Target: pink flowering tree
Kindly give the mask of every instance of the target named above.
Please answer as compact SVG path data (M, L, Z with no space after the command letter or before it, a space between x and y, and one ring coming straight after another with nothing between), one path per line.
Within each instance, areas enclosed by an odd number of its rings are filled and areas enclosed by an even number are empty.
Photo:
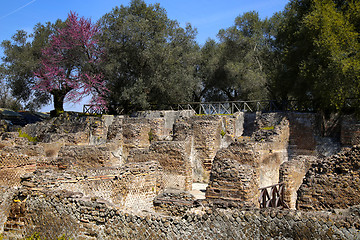
M85 96L92 95L91 104L105 105L105 101L104 97L108 91L103 76L99 70L99 65L102 61L103 53L99 47L97 36L100 34L100 28L88 19L78 17L76 13L70 12L64 26L49 38L49 45L42 50L42 56L39 70L35 74L37 78L36 88L49 93L53 96L55 113L56 115L63 110L63 105L65 101L78 102Z

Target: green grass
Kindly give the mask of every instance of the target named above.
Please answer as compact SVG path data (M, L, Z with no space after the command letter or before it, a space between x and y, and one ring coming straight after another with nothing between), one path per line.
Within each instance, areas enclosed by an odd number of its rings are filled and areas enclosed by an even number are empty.
M270 126L268 127L259 128L262 130L274 130L274 126Z
M42 237L38 234L40 233L35 233L33 234L29 237L22 239L25 240L46 240L46 238L40 238ZM71 240L71 238L66 238L64 234L63 236L55 238L57 239L55 240ZM0 239L1 240L2 240L1 236Z
M38 141L37 137L32 137L26 133L22 132L20 128L18 131L19 133L19 137L26 138L31 142L36 143L34 142L38 142Z

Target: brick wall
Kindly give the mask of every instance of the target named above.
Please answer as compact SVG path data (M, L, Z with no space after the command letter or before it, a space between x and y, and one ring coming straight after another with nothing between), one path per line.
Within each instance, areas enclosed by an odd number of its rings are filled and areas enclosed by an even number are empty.
M34 171L36 167L37 159L29 156L20 154L8 153L0 151L0 186L15 187L20 185L20 177L25 174Z
M221 132L223 123L223 119L219 116L192 116L194 117L179 120L175 123L174 128L174 140L186 140L191 142L193 151L192 155L193 159L192 161L193 173L194 173L193 177L196 181L201 182L208 182L212 163L217 151L221 148Z
M351 146L360 144L360 122L353 116L343 116L341 120L341 135L340 139L342 144L346 146Z
M288 161L283 163L280 168L279 175L279 182L283 182L285 187L285 193L284 200L291 209L296 209L297 191L302 183L305 176L310 167L312 162L314 162L316 158L312 156L308 156L302 155L304 156L298 156Z
M189 142L185 141L159 141L151 144L149 150L135 150L131 152L127 160L129 162L137 162L158 161L163 169L164 177L164 188L172 188L184 190L191 190L192 186L192 171L191 167L190 158L191 147Z
M8 218L10 211L11 206L14 196L16 192L15 188L10 187L0 186L0 232L1 234L4 230L4 225Z
M259 166L260 156L254 149L252 144L234 143L225 149L221 149L217 154L214 160L212 170L210 176L210 181L206 191L206 198L220 204L228 204L229 202L237 204L241 206L249 206L251 207L258 206L259 189Z
M289 131L289 121L285 118L281 118L277 115L274 115L280 118L276 118L276 122L272 120L265 123L264 119L258 119L263 121L259 126L259 130L255 131L252 136L251 140L257 142L252 146L254 146L254 150L258 152L260 157L259 168L258 170L260 179L259 184L260 187L264 187L279 183L279 173L280 165L284 162L288 161L288 153Z
M303 209L320 210L338 208L349 208L347 207L360 204L360 146L356 146L346 149L331 157L324 159L320 159L313 163L311 167L307 173L299 190L297 199L298 209Z
M289 113L287 116L289 120L290 124L290 132L289 153L289 157L291 158L297 155L316 155L316 145L317 145L315 136L319 134L319 130L316 126L316 115L312 113Z
M86 145L82 146L64 146L61 148L55 161L56 161L60 168L66 169L67 168L74 168L81 170L85 170L88 168L93 168L109 166L116 165L116 159L113 159L111 152L111 145L98 145L94 146L90 145Z
M32 175L28 175L22 178L22 184L24 187L25 191L32 191L41 194L45 192L62 190L71 191L76 195L86 198L96 198L103 199L114 206L136 210L151 210L153 200L157 194L163 187L162 170L157 162L153 161L142 163L129 163L119 168L100 168L81 172L77 171L60 171L48 169L38 170Z

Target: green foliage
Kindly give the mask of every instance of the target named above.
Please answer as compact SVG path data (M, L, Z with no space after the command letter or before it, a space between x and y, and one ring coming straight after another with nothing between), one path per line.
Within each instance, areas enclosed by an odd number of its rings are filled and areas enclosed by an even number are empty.
M194 93L199 87L199 80L194 77L198 55L198 47L195 41L196 32L189 23L185 28L181 28L178 22L168 19L165 9L161 8L159 4L147 5L143 0L132 0L129 6L116 7L109 13L102 17L100 23L103 30L103 36L100 41L107 52L108 60L104 64L103 68L110 82L109 87L111 93L108 100L111 105L121 106L126 112L143 109L158 109L173 103L191 101Z
M148 133L148 139L150 143L152 142L154 138L154 134L152 128Z
M178 22L168 18L165 10L159 4L149 5L142 0L132 0L128 6L121 5L102 17L99 22L102 32L100 43L108 58L99 67L108 81L110 93L107 97L110 112L121 107L126 114L136 110L153 109L162 109L173 103L193 101L256 100L267 99L299 101L299 109L311 107L315 110L325 112L344 112L355 109L360 112L360 1L326 0L291 0L282 12L274 14L271 18L261 19L256 11L242 14L236 18L233 26L219 31L217 41L209 39L201 49L195 41L196 31L189 23L185 28L180 27ZM39 67L41 52L48 44L50 35L63 26L64 22L59 20L55 23L37 24L32 35L22 30L18 31L12 38L1 43L4 52L3 63L0 67L0 106L15 109L21 107L34 110L49 102L50 95L34 90L34 73Z
M23 240L42 240L42 239L38 233L35 233L29 237L28 237Z
M31 110L36 110L50 101L50 95L36 90L34 90L35 79L34 72L38 69L41 55L41 51L48 43L49 35L63 24L61 21L57 21L55 24L47 23L43 25L39 23L34 28L34 33L29 34L23 30L18 30L16 34L13 35L11 40L5 40L1 43L4 53L2 68L0 70L11 90L11 94L19 101L23 103L25 108Z
M349 98L358 99L360 95L360 68L359 17L360 1L348 1L316 0L292 0L283 12L284 17L280 26L277 38L277 45L282 55L282 61L276 77L273 90L279 99L298 99L304 106L310 99L314 104L314 109L326 112L336 112L346 110ZM352 107L358 107L359 100L351 103Z
M32 137L26 133L22 132L20 128L18 131L19 135L19 137L26 138L30 141L28 142L32 142L34 143L38 142L38 141L37 137Z
M217 43L213 40L209 40L201 50L202 56L199 75L203 80L204 89L202 94L205 99L210 101L219 100L228 100L232 101L239 100L255 100L267 98L268 95L266 86L267 80L266 65L265 61L269 60L270 45L269 44L270 34L269 19L261 20L257 12L248 12L235 18L235 25L227 29L220 29L218 37L221 42Z
M5 73L4 75L5 70L3 66L0 65L0 108L5 108L10 109L16 111L22 110L22 106L20 102L21 101L16 100L10 93L10 89L8 85L5 80Z
M269 127L264 127L260 129L262 130L274 130L274 126L267 126Z
M220 133L220 134L223 138L226 134L226 132L222 129Z

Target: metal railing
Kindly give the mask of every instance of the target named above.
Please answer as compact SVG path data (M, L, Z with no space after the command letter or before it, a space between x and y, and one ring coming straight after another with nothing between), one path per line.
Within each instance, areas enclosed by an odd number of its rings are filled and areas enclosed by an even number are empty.
M255 112L260 111L265 112L288 111L302 111L311 112L314 110L310 101L304 105L304 103L300 104L299 101L294 100L282 101L281 102L273 100L257 100L252 101L237 101L215 102L195 102L183 103L175 104L166 108L160 109L163 110L192 110L196 112L196 114L212 115L229 114L233 114L236 112ZM84 105L83 109L83 113L96 114L102 114L106 113L106 108L101 105ZM112 106L120 115L123 111L120 106L116 107ZM159 110L156 106L153 109Z
M194 110L198 114L214 115L221 114L233 114L236 112L245 112L268 111L279 111L280 109L275 101L233 101L229 102L199 102L187 103L177 104L177 110Z
M260 192L259 202L260 206L260 208L275 207L280 207L289 208L285 201L284 202L285 187L283 182L281 183L261 188L259 188ZM268 189L270 190L268 193Z
M94 114L105 114L106 112L106 108L102 105L84 105L83 108L83 113Z

